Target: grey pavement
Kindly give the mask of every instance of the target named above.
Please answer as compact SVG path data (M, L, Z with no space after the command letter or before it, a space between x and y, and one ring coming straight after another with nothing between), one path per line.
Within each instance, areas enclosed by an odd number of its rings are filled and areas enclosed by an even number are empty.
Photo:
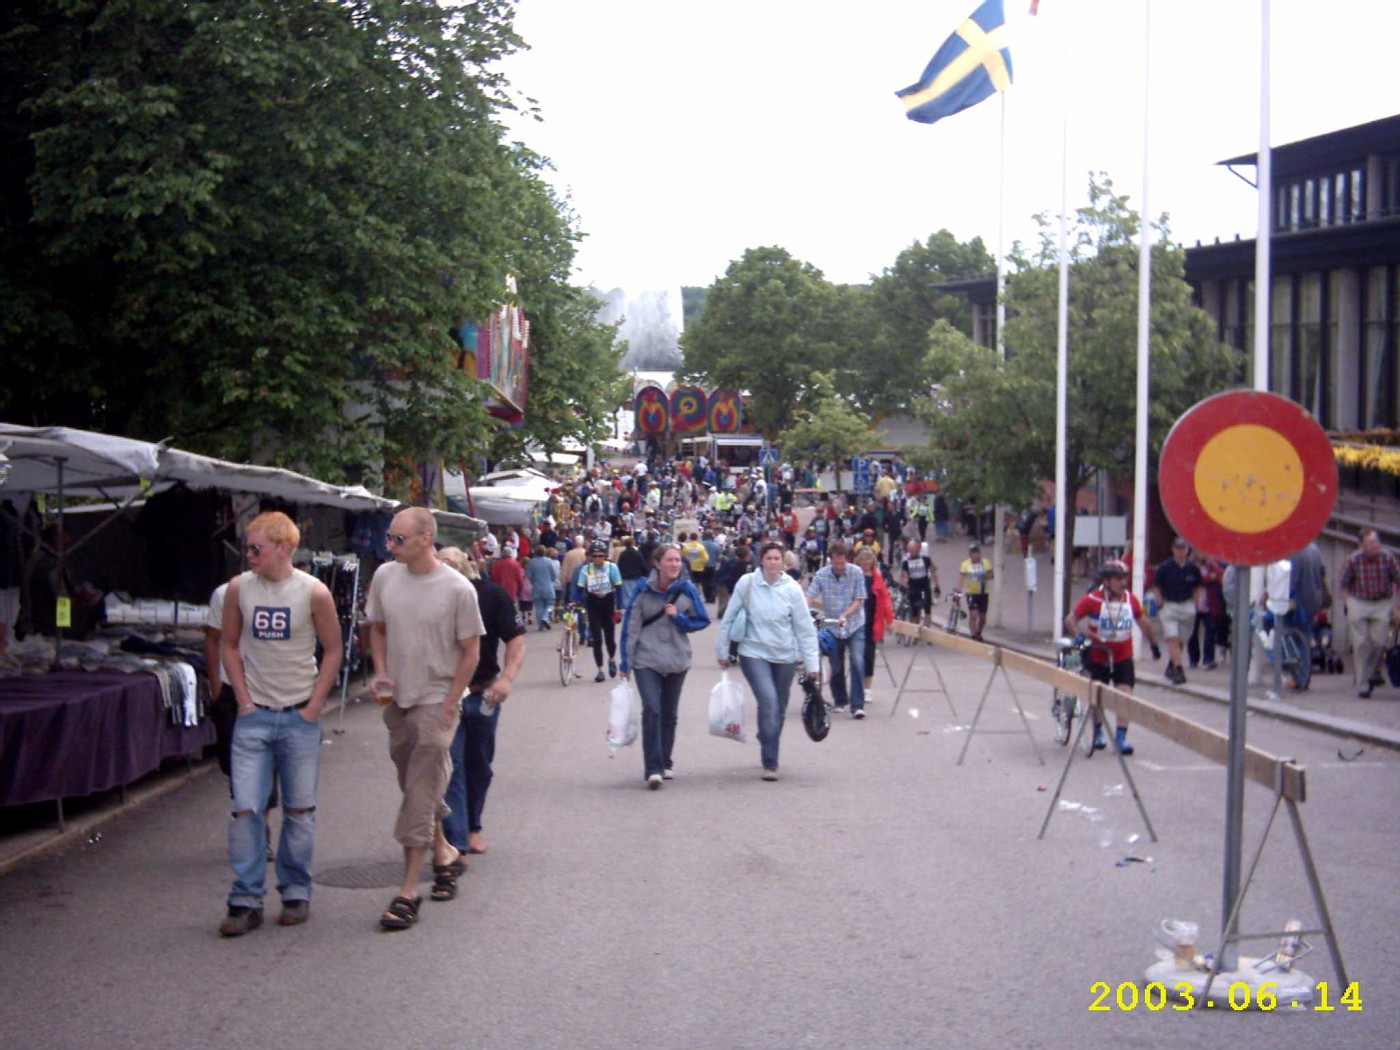
M458 901L424 904L419 926L399 934L378 931L376 918L393 893L382 875L399 857L390 835L397 794L377 708L352 704L345 736L327 736L319 797L316 867L321 878L353 869L381 885L358 889L318 884L308 925L222 940L216 934L229 877L225 856L226 784L218 774L199 776L104 825L101 838L17 869L0 880L0 1047L26 1048L536 1047L1174 1047L1229 1040L1244 1046L1395 1048L1400 1021L1391 975L1398 961L1394 873L1400 866L1400 822L1391 803L1400 784L1400 756L1372 747L1356 762L1335 760L1336 738L1303 725L1252 719L1254 742L1307 763L1311 783L1305 821L1362 1011L1250 1013L1089 1009L1094 982L1135 982L1156 958L1151 930L1168 917L1219 929L1223 772L1189 752L1142 733L1133 770L1161 840L1148 842L1115 765L1096 756L1071 768L1065 798L1092 809L1057 813L1043 842L1036 837L1066 752L1051 743L1047 696L1031 683L1015 685L1045 764L1040 764L999 679L981 725L963 765L954 764L989 669L975 658L886 646L896 676L914 656L937 659L953 696L906 695L892 718L893 689L880 666L868 720L838 717L827 742L811 743L790 711L778 784L760 781L757 746L713 738L705 730L705 697L719 676L705 631L682 703L675 781L647 792L637 746L608 757L604 740L608 684L559 686L553 634L533 633L523 678L503 710L495 781L485 819L489 853L473 860ZM1248 929L1275 929L1293 915L1312 921L1308 892L1284 822L1275 831L1244 913ZM1255 842L1270 811L1267 791L1249 789L1246 841ZM1149 691L1193 711L1213 707L1189 694ZM1304 968L1338 988L1323 951Z

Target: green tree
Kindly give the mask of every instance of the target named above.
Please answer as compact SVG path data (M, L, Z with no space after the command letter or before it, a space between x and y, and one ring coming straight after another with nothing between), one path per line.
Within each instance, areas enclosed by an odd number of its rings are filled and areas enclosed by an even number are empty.
M832 376L817 373L792 425L778 436L777 443L788 459L801 462L813 462L819 467L829 462L835 465L837 491L841 488L841 463L867 449L871 438L868 417L850 406L836 391Z
M815 374L832 370L841 355L843 332L840 296L819 270L794 258L781 247L748 248L706 291L703 311L683 332L684 375L745 392L744 414L757 430L770 438L792 426L799 401L812 386Z
M509 3L440 4L432 0L228 0L172 4L163 0L17 0L0 19L0 57L7 71L0 104L4 212L0 217L0 294L8 304L0 344L13 380L0 395L0 415L175 440L193 449L296 466L333 480L376 481L382 465L437 451L450 460L483 450L491 430L477 381L462 370L448 331L463 320L481 319L505 296L505 275L529 269L532 252L550 255L543 268L557 276L557 244L540 244L523 218L542 214L538 160L506 142L497 115L510 104L493 63L516 47ZM555 216L544 236L570 239Z
M947 471L951 491L983 501L1025 505L1035 495L1038 479L1054 478L1056 438L1055 402L1058 282L1053 238L1048 230L1036 257L1017 252L1018 269L1007 282L1006 362L945 324L935 328L928 364L941 383L935 399L921 411L931 427L932 464ZM1138 247L1135 242L1140 219L1104 175L1090 181L1088 205L1078 210L1073 234L1074 258L1070 275L1066 507L1075 507L1079 490L1100 470L1122 474L1133 469L1136 408ZM1215 339L1209 316L1193 305L1191 289L1184 279L1184 251L1171 242L1164 217L1155 224L1159 234L1153 250L1149 427L1149 470L1174 421L1193 403L1230 385L1236 364L1234 353Z
M964 244L945 228L902 250L893 265L874 278L869 288L867 342L858 358L860 367L844 373L843 389L855 397L858 404L871 414L907 412L923 400L931 380L927 358L931 327L940 320L971 336L971 311L963 297L938 290L938 285L962 277L982 276L995 271L995 260L978 237Z

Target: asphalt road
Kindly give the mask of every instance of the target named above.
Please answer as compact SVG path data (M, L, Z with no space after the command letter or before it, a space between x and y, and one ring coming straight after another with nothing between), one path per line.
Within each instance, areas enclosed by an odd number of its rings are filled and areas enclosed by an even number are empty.
M318 886L306 927L261 929L236 941L217 937L227 883L224 780L210 775L107 826L100 840L0 879L0 1047L31 1048L506 1047L516 1048L905 1047L1124 1048L1202 1045L1394 1049L1400 1042L1395 872L1400 871L1400 755L1375 748L1344 762L1336 736L1251 718L1250 742L1308 765L1310 796L1303 815L1361 1010L1198 1011L1090 1010L1094 982L1138 982L1156 957L1152 930L1164 917L1199 921L1209 942L1220 926L1224 770L1158 738L1135 731L1134 771L1161 841L1148 842L1115 766L1101 755L1072 769L1065 798L1100 810L1101 821L1059 812L1042 842L1036 838L1065 753L1052 743L1044 688L1016 681L1046 765L1039 764L1000 679L987 706L979 732L962 767L954 763L989 670L969 657L938 656L958 713L935 693L906 696L892 719L889 677L877 678L870 719L838 719L826 743L808 742L793 709L783 740L781 782L761 782L756 741L740 745L706 735L705 699L718 674L704 633L682 705L675 782L647 792L638 747L609 758L604 743L607 685L558 685L553 635L534 634L522 681L502 712L495 783L486 814L489 854L475 859L455 903L424 903L420 925L401 934L378 931L376 918L394 891ZM361 703L349 711L345 736L327 736L320 786L316 870L393 863L396 787L377 710ZM1316 921L1287 820L1279 818L1244 913L1246 929L1276 929L1292 917ZM1247 844L1256 844L1272 799L1252 786L1247 799ZM1223 725L1223 707L1175 695L1167 702L1209 724ZM1339 988L1323 947L1300 967ZM898 675L911 651L886 647Z

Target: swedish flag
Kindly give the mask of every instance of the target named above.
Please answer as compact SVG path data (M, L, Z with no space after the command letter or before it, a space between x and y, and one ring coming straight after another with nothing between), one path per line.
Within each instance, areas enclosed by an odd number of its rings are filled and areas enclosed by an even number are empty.
M929 124L979 103L1012 83L1012 67L1009 49L1002 46L1004 15L1002 0L987 0L948 38L929 63L917 83L896 93L904 102L909 120Z

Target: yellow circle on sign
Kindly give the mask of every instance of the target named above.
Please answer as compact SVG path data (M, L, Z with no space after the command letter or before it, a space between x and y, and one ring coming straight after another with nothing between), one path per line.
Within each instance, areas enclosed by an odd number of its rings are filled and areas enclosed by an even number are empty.
M1294 513L1302 496L1305 479L1303 464L1293 444L1275 429L1252 424L1243 424L1224 429L1206 442L1198 457L1194 477L1195 491L1202 508L1217 524L1239 533L1260 533L1279 526Z

